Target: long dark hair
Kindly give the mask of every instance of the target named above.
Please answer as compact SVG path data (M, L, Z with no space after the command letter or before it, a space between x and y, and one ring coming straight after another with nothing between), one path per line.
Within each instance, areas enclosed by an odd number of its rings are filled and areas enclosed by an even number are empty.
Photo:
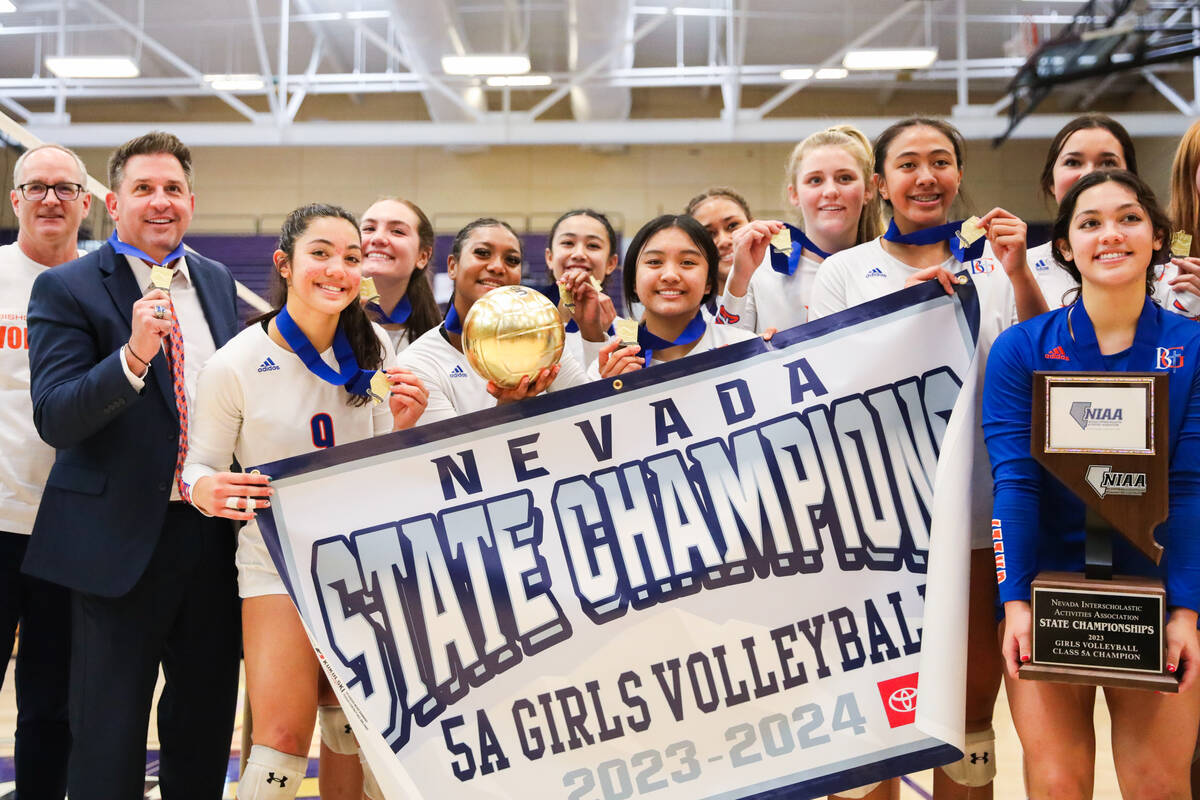
M707 288L701 302L705 304L711 300L716 290L718 278L719 253L711 235L695 218L689 215L664 214L646 223L633 238L626 252L623 273L623 286L626 308L639 301L636 292L636 276L638 261L640 254L652 236L664 230L677 228L684 232L704 255L707 265Z
M1138 175L1136 154L1133 142L1127 130L1117 121L1106 115L1098 113L1089 113L1074 118L1059 130L1051 142L1040 178L1040 188L1044 195L1052 200L1054 184L1053 170L1059 156L1068 138L1077 131L1089 129L1103 129L1111 133L1121 146L1126 170Z
M1069 242L1070 226L1080 194L1088 189L1106 182L1120 183L1131 191L1150 219L1154 235L1161 240L1160 246L1155 249L1145 272L1146 295L1153 295L1156 265L1165 261L1169 253L1171 231L1170 220L1159 204L1152 190L1140 177L1128 170L1105 169L1094 171L1082 177L1072 185L1064 196L1054 223L1051 242L1054 257L1059 264L1063 266L1076 282L1082 283L1081 274L1073 259L1067 259L1061 250L1060 242Z
M435 232L429 219L420 207L410 200L397 196L386 196L376 202L389 201L399 203L413 212L418 222L416 230L419 244L419 253L428 252L425 267L415 267L409 280L405 295L412 309L404 330L405 337L410 344L423 334L441 324L442 315L434 296L427 268L432 258L435 245Z
M338 325L345 333L360 369L379 369L383 363L384 350L379 338L359 302L355 299L340 312ZM306 232L313 220L324 218L340 218L351 224L357 234L359 227L358 220L348 211L340 207L326 204L314 203L296 208L286 218L281 229L277 249L285 253L289 263L294 259L296 242ZM261 323L277 315L286 303L288 294L287 282L273 265L273 310L251 320L249 324ZM347 405L361 406L370 401L369 396L348 394Z
M931 117L914 116L899 121L887 127L875 140L873 151L874 161L874 174L878 175L881 179L885 177L885 161L892 142L905 130L915 127L929 127L939 132L951 142L955 156L957 168L961 171L964 163L963 154L965 147L965 141L960 131L954 126L943 120ZM957 198L966 205L967 201L960 186ZM892 205L890 200L884 198L882 202L890 209Z
M450 254L456 261L460 261L462 250L471 233L477 229L489 227L499 227L505 229L511 233L517 241L519 251L523 257L523 243L520 237L508 222L489 217L482 217L474 220L459 230L452 241ZM455 296L453 291L447 307L447 314L450 308L454 306Z

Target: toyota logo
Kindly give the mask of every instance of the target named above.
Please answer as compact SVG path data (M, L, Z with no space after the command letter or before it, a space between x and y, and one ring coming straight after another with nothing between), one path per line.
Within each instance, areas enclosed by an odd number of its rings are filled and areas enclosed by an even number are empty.
M916 709L917 695L917 689L914 687L901 687L892 693L889 697L887 702L890 708L894 711L904 713L912 712Z

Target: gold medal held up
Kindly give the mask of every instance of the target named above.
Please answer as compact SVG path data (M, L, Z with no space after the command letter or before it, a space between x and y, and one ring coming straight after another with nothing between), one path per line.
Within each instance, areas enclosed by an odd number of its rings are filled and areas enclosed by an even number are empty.
M386 401L390 394L390 384L385 373L381 369L372 376L368 393L374 404L378 405Z
M473 369L483 377L504 388L516 387L525 375L532 379L544 368L552 366L558 362L564 346L564 328L556 307L540 292L518 285L495 288L475 302L463 323L462 349Z
M174 271L166 266L154 265L151 270L151 281L154 288L164 291L169 293Z
M638 344L638 331L639 325L636 320L617 317L614 322L615 333L620 342L622 347L633 346Z
M376 301L380 299L380 295L376 288L373 277L362 277L360 284L359 296L361 301L366 302Z
M980 226L980 217L974 216L964 220L959 230L955 234L962 248L965 249L969 247L986 234L986 230Z
M1193 236L1183 231L1175 231L1172 236L1170 245L1171 255L1178 258L1188 257L1190 255Z
M769 245L782 254L790 256L793 248L791 233L789 228L785 225L782 229L771 238Z

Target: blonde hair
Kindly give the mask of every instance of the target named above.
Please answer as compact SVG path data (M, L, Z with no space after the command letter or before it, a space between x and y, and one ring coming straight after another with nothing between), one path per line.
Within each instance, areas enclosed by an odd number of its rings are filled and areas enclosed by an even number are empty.
M1195 256L1200 255L1200 204L1197 197L1200 188L1196 184L1197 171L1200 166L1200 121L1196 121L1188 130L1181 139L1175 154L1171 170L1168 216L1174 231L1182 231L1193 236L1190 255Z
M861 131L852 125L843 124L833 126L810 135L794 147L787 161L785 180L785 188L794 186L795 175L803 158L814 150L827 146L839 147L852 156L859 167L865 187L871 194L870 199L864 204L857 228L856 245L877 238L883 231L883 218L878 193L873 191L870 180L874 170L874 159L870 141Z

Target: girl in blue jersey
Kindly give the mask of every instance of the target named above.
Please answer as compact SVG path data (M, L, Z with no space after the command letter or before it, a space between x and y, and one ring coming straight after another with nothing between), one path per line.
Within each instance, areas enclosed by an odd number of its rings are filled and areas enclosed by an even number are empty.
M1112 743L1118 780L1125 796L1189 797L1188 774L1200 718L1200 693L1193 689L1200 662L1196 626L1200 597L1200 381L1200 326L1158 307L1150 299L1156 264L1165 254L1170 226L1148 186L1126 170L1100 170L1080 178L1063 197L1053 231L1055 257L1082 286L1075 302L1007 330L994 344L988 361L982 419L995 481L993 534L1005 557L997 575L1004 614L1002 637L1008 699L1025 754L1027 790L1031 797L1091 797L1094 770L1093 687L1018 680L1017 669L1030 658L1030 581L1043 569L1083 570L1084 507L1080 500L1042 470L1030 455L1033 370L1096 370L1164 372L1169 376L1170 517L1156 533L1166 552L1160 568L1120 541L1114 542L1114 567L1117 572L1161 575L1165 579L1169 614L1166 630L1168 671L1183 674L1178 696L1126 689L1104 689L1112 720Z

